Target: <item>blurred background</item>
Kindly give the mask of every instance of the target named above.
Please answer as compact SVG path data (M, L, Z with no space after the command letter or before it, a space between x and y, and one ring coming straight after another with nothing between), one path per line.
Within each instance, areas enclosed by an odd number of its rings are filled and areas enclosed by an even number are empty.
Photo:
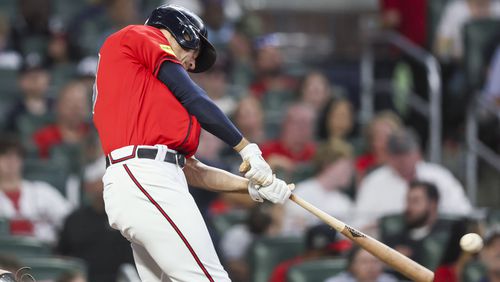
M38 281L106 282L138 280L128 242L109 227L104 209L101 178L106 170L99 141L92 124L91 99L99 48L108 35L130 24L143 24L152 10L163 3L177 3L199 14L209 28L209 40L217 47L218 59L211 71L191 76L223 110L250 141L260 144L265 158L279 177L296 184L296 193L314 205L373 236L436 272L436 281L500 281L500 25L500 0L351 0L347 1L249 0L0 0L0 191L0 268L14 270L27 265ZM283 205L257 204L247 196L217 194L194 188L190 189L205 219L220 258L233 281L402 281L406 280L293 203ZM241 158L215 137L203 131L197 157L205 163L237 173ZM465 252L458 246L462 234L475 232L484 238L484 249Z

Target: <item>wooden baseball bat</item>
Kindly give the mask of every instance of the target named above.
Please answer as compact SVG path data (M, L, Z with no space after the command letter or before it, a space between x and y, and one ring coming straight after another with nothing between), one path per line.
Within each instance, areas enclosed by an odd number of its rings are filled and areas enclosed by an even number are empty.
M306 201L291 193L290 200L291 200L317 217L330 226L354 242L358 244L364 249L376 257L402 274L414 281L421 282L432 282L434 279L434 273L421 265L379 241L357 230L314 206ZM240 172L248 171L250 165L244 161L240 167Z

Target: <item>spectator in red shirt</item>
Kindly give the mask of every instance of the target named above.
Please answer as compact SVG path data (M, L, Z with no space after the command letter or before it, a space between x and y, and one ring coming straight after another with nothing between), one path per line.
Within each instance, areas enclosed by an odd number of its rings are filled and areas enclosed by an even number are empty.
M273 170L278 174L282 173L281 177L290 180L301 166L312 159L316 150L316 146L313 140L313 130L315 119L315 113L312 108L305 104L294 104L288 108L282 128L281 135L278 139L267 142L262 145L262 155L267 161Z
M274 33L261 37L256 40L255 49L256 47L255 64L255 69L256 79L250 87L251 91L257 98L264 99L266 95L283 96L279 98L292 99L297 83L294 79L286 74L284 70L283 54L279 48L280 44L279 39Z
M367 151L356 159L356 167L358 184L364 176L372 170L381 165L385 164L387 158L386 145L389 136L393 132L401 128L402 122L397 115L390 111L382 111L373 118L366 128L365 136L367 147L368 145Z
M0 217L7 218L10 224L10 235L17 235L32 236L46 243L51 244L55 243L57 238L57 230L62 224L64 219L70 211L71 207L67 201L55 188L44 182L36 181L28 181L23 179L22 170L23 164L21 144L17 138L8 134L0 134Z
M49 158L51 150L54 146L61 144L82 144L89 133L90 126L87 121L90 114L89 98L85 86L77 82L70 82L60 91L57 102L56 109L57 118L56 123L47 126L35 132L33 139L38 149L39 157L45 159Z

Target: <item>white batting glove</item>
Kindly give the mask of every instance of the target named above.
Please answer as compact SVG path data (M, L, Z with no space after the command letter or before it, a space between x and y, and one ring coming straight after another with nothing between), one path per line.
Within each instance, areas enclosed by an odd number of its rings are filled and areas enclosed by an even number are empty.
M250 143L242 149L239 153L244 161L248 162L250 166L250 170L246 172L244 176L248 179L262 186L266 186L272 183L273 179L272 171L270 167L267 163L262 157L262 153L257 144L253 143Z
M257 202L263 202L264 200L260 195L258 191L258 190L260 187L260 185L255 184L251 181L249 181L248 188L249 194L252 199L253 200Z
M267 186L261 187L257 190L260 196L265 199L271 202L276 204L277 203L283 204L290 196L291 195L291 191L287 184L282 180L280 179L276 179L274 175L273 177L274 179L271 184Z

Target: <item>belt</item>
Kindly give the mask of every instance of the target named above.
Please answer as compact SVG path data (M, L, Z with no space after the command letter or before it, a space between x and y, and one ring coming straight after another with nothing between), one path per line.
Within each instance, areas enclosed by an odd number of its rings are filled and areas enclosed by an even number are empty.
M171 152L172 151L167 151L165 155L165 157L162 161L170 163L175 164L182 168L185 166L186 160L185 156L183 154ZM150 148L137 148L136 151L136 158L142 158L151 159L155 160L158 152L158 149ZM108 168L111 164L115 164L120 162L124 160L119 160L111 161L111 160L108 155L107 157L106 155L106 168Z

